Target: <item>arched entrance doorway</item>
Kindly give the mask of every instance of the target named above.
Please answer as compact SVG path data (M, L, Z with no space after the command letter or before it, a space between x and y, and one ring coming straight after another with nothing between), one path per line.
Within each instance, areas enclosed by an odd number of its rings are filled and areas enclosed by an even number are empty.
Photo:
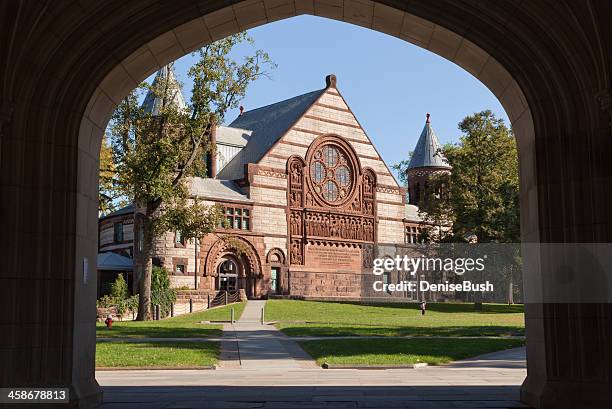
M3 322L0 377L3 385L71 385L71 400L85 408L99 401L100 393L94 377L95 331L91 316L95 298L95 281L91 267L97 253L97 170L101 136L116 103L147 76L165 64L203 44L241 30L299 14L308 13L357 24L409 41L457 63L482 81L501 101L511 120L518 142L521 173L521 219L523 242L612 242L608 207L611 199L612 163L606 154L612 150L610 134L611 105L612 6L607 2L562 0L557 2L399 1L230 1L194 1L187 7L182 3L133 0L127 8L109 1L82 8L69 2L48 7L42 2L10 2L2 6L0 59L6 62L0 70L0 129L1 143L0 182L2 239L0 244L5 260L0 290L9 307ZM612 324L609 304L532 304L526 306L528 357L528 377L522 389L523 398L532 405L544 408L583 407L607 407L612 398L609 334ZM526 261L526 270L534 274L553 268L536 255ZM48 311L61 311L51 326Z
M212 288L217 291L240 291L245 298L252 299L260 297L260 287L262 275L262 265L257 251L247 239L233 235L218 238L210 247L205 254L205 268L203 280L210 280L205 288Z
M229 257L224 259L219 265L217 271L216 289L219 291L236 291L239 289L238 276L238 265L235 259Z
M257 298L258 294L257 289L258 277L250 270L249 263L245 261L242 257L232 254L227 254L221 258L221 260L217 267L215 282L215 291L241 292L248 299L252 299Z

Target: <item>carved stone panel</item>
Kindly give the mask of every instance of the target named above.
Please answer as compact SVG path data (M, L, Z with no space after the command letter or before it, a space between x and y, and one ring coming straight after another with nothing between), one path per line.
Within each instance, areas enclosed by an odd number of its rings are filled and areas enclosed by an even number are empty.
M302 265L304 264L303 249L303 244L301 240L292 239L291 241L290 256L290 260L291 264Z

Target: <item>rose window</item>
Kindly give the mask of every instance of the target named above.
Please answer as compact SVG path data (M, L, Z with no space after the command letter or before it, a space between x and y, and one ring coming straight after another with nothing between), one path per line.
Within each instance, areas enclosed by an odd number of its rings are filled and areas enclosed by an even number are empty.
M345 153L339 148L333 145L328 144L319 148L313 155L310 167L311 177L316 193L323 197L327 201L331 203L337 202L343 200L349 195L352 185L352 173L350 164Z

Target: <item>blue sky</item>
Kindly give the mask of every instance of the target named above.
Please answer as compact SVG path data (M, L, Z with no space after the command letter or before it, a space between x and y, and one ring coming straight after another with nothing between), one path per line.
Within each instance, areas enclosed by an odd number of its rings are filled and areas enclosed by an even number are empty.
M507 116L496 97L473 76L454 64L426 50L391 36L350 24L313 16L300 16L250 29L249 33L255 40L255 47L267 51L278 66L272 73L271 79L264 78L251 85L242 104L246 110L252 109L324 87L326 74L335 73L338 79L338 88L384 159L390 165L405 159L416 143L424 124L426 112L430 112L432 125L442 143L456 141L460 134L456 126L465 116L488 108L508 122ZM188 67L195 61L195 57L188 55L175 62L175 71L188 97L191 84L186 74ZM238 115L236 110L226 114L226 122L230 122ZM243 47L235 51L238 57L243 53L254 50Z

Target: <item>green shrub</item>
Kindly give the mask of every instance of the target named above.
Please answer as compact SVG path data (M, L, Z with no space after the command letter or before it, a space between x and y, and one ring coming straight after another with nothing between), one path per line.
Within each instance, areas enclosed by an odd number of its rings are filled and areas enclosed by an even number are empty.
M119 274L111 286L110 296L118 302L119 302L129 297L129 292L127 284L122 274Z
M96 303L97 308L110 308L110 307L115 305L115 303L112 297L108 295L104 295L104 296L97 300Z
M139 295L135 293L135 295L125 298L117 302L117 309L119 314L124 315L127 313L132 313L133 316L137 313L139 300Z
M171 306L176 300L176 293L174 289L170 288L170 281L166 269L162 267L154 266L152 272L151 295L151 302L153 306L160 305L160 313L161 317L165 317L169 315L171 310Z

